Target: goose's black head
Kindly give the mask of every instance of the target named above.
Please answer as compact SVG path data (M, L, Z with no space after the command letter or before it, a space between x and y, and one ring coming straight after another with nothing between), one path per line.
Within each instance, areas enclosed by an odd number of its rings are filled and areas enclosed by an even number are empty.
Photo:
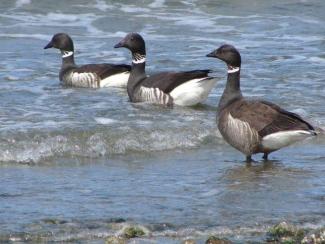
M56 48L61 50L62 51L74 51L74 47L73 42L69 35L68 35L64 33L58 33L53 36L51 41L43 48L45 49L52 48Z
M241 65L241 58L240 54L237 49L234 46L226 44L220 47L207 55L207 57L212 57L217 58L225 62L228 66L235 67L240 67Z
M145 42L141 35L137 33L129 33L117 44L114 47L114 48L118 48L123 47L128 49L133 53L144 55L146 54L145 46Z

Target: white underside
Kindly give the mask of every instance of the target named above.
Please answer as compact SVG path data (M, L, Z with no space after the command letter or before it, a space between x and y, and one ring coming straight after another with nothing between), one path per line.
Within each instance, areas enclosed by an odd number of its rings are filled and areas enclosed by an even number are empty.
M192 106L202 102L206 100L210 92L215 85L217 81L216 79L207 79L206 77L204 78L190 80L178 86L170 92L170 96L173 97L174 104L182 106Z
M262 145L265 149L272 150L277 150L283 147L285 147L297 142L305 139L309 137L314 136L314 132L310 131L300 130L295 130L293 131L286 131L273 133L262 138Z
M120 73L118 74L112 75L100 81L100 87L126 87L127 85L128 79L130 74L131 73L127 71L127 72Z

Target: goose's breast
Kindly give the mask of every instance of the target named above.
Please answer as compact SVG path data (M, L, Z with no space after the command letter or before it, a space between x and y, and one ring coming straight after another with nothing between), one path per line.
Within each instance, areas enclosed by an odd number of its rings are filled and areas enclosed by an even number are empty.
M259 146L260 142L260 138L257 131L251 127L249 123L233 117L229 112L227 113L220 114L218 126L220 132L226 141L235 148L240 151L246 155L250 155L256 152Z

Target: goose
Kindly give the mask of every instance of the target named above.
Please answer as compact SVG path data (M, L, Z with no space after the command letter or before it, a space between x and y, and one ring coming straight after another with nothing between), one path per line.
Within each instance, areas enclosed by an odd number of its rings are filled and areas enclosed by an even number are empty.
M254 100L246 99L242 94L240 87L240 80L241 58L240 54L234 46L226 44L208 54L207 57L218 58L226 63L228 71L227 83L218 105L218 128L225 141L233 147L246 155L246 161L251 162L253 154L259 153L263 153L264 160L267 160L270 153L292 144L310 137L316 136L315 128L298 115L294 113L285 110L277 105L267 101L261 100Z
M101 64L89 64L81 66L76 66L74 59L74 46L73 42L71 38L68 34L64 33L58 33L53 36L51 40L43 49L54 48L60 49L62 56L62 64L61 69L59 74L59 78L62 83L67 86L90 88L111 87L126 87L127 81L129 77L131 66L123 64L109 64L105 63Z
M216 82L216 78L208 76L209 70L196 70L181 72L164 72L151 75L148 77L145 71L146 55L145 42L141 35L137 33L129 33L117 44L113 47L118 48L123 47L129 49L132 54L132 64L131 73L127 85L127 90L130 101L135 103L140 102L144 102L163 105L167 106L171 106L175 104L181 106L192 106L205 101Z

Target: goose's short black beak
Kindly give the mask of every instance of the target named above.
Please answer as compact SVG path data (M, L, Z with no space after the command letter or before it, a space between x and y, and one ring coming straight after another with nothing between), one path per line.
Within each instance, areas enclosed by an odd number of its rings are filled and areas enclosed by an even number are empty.
M206 55L206 57L216 57L215 52L215 51L212 52Z
M51 40L44 48L45 49L52 48L53 46L53 44Z
M118 48L125 47L125 41L123 38L121 41L114 46L114 48Z

